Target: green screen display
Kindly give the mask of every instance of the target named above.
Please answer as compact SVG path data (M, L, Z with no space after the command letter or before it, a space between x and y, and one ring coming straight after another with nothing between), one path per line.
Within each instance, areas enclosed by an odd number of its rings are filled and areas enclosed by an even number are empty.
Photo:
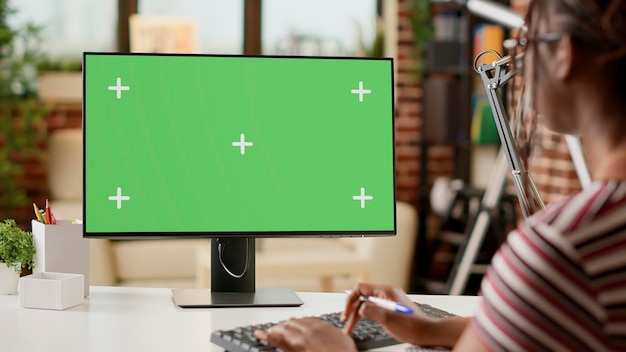
M333 233L395 233L393 90L391 59L266 57L185 55L155 55L84 53L84 222L86 235L144 233L206 234Z

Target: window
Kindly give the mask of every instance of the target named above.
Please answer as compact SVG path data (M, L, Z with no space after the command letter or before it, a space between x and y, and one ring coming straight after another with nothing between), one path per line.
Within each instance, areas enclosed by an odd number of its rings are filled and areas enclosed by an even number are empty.
M43 51L51 58L71 58L80 60L83 51L116 51L117 0L100 0L96 1L82 0L31 0L25 1L12 0L9 5L18 12L11 17L11 26L17 26L30 22L44 27L42 34L43 44Z
M263 54L288 55L332 55L355 56L362 55L361 42L367 47L372 46L376 33L377 0L319 0L315 1L263 0L262 21L262 34ZM30 0L26 1L12 0L10 5L19 11L12 19L12 24L20 24L29 21L43 26L44 52L52 58L80 58L83 51L116 51L117 10L118 0L101 0L97 1L81 0ZM153 16L165 16L191 20L196 24L198 52L210 54L242 54L243 47L244 0L233 1L213 0L138 0L138 11L140 15Z
M263 0L262 21L262 36L263 54L274 55L361 56L360 41L367 47L371 46L375 38L376 28L377 0L328 0L306 1L280 0Z
M193 0L138 0L138 11L140 15L153 16L165 16L191 20L195 23L197 31L197 45L199 53L212 54L241 54L243 50L243 0L234 1L212 0L205 0L201 1Z

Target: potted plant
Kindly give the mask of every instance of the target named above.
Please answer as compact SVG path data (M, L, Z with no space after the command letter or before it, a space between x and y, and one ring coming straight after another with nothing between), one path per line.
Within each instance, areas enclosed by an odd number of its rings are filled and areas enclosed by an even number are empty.
M33 269L34 263L35 246L32 232L21 230L13 219L8 219L0 224L0 294L13 294L17 292L17 284L19 276L23 269Z

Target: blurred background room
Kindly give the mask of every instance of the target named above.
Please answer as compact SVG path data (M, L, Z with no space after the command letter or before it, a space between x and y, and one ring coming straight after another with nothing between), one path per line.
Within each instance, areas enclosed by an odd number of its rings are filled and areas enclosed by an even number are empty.
M394 61L396 184L398 236L380 238L258 239L257 271L258 286L276 286L285 281L297 291L343 291L360 279L395 284L410 292L448 293L454 265L472 227L482 195L490 183L500 143L481 80L471 67L476 54L488 49L503 53L502 41L516 32L470 13L459 1L423 0L208 0L202 1L188 0L0 0L0 219L15 218L20 226L29 231L33 203L42 204L49 198L58 219L82 219L82 52L132 52L240 55L338 56L355 57L393 57ZM90 284L165 287L205 287L207 283L209 239L132 241L91 239L90 244ZM541 127L530 167L544 200L549 203L581 188L563 137L543 131ZM510 181L496 208L492 209L490 226L472 275L462 293L476 293L482 269L508 231L522 219ZM523 15L527 0L504 0L495 2ZM505 95L508 108L514 104L516 81ZM294 247L310 249L302 253L294 253ZM334 263L330 257L343 259Z

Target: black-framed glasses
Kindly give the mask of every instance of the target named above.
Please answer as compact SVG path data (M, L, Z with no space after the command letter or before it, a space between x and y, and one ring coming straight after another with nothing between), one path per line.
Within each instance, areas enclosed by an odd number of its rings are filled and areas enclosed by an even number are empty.
M514 38L508 39L503 42L503 46L514 59L512 61L513 65L515 66L520 63L522 58L528 47L531 43L535 44L545 42L543 43L558 41L566 35L565 33L557 32L549 32L551 33L540 34L532 38L530 38L523 36L518 38ZM513 67L516 68L521 68L519 67Z
M517 38L513 38L505 40L503 44L504 48L510 50L514 50L518 48L525 51L530 43L551 42L556 41L564 37L566 33L556 32L547 33L538 35L533 38L523 37Z

